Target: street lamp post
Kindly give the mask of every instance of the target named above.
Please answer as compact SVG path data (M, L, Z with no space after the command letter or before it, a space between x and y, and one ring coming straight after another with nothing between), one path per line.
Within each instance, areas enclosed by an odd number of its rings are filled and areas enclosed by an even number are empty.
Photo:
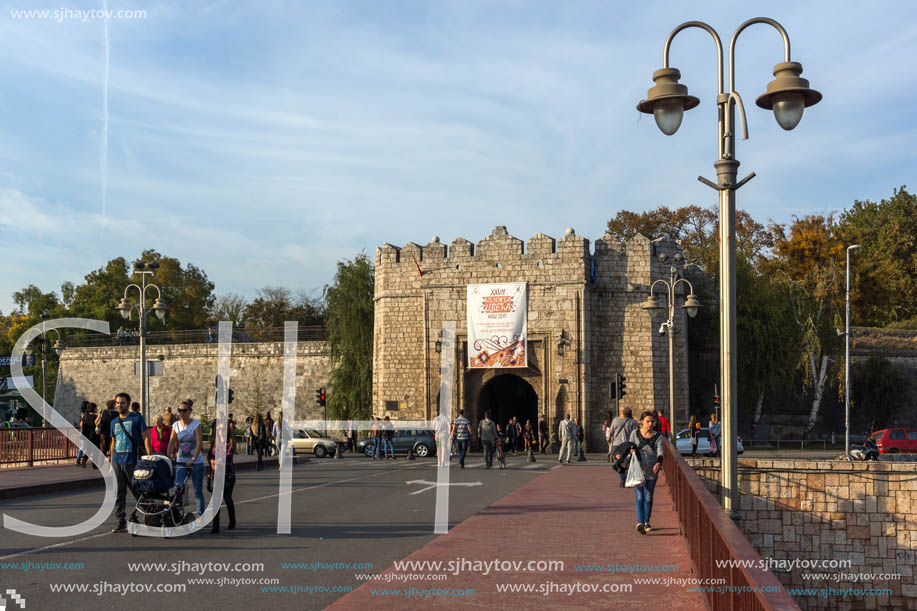
M666 289L667 306L667 319L659 328L660 335L664 333L668 334L669 397L669 416L672 439L676 430L675 402L674 341L675 317L675 289L679 283L684 282L689 288L689 293L683 306L689 317L693 318L701 306L700 301L695 296L692 285L687 279L679 277L678 268L673 264L669 270L669 281L662 279L656 280L651 286L649 295L645 303L640 306L650 312L663 308L655 297L654 290L656 285L661 282ZM674 258L676 264L683 263L683 258L681 254L676 254ZM665 264L669 258L662 253L659 257L660 262Z
M133 283L125 288L123 298L117 308L124 319L130 320L132 312L136 309L138 314L140 357L141 393L140 404L144 421L149 422L149 408L147 399L148 381L148 374L146 358L146 317L148 313L146 306L146 291L150 288L156 289L157 295L152 308L155 315L162 321L168 311L168 307L161 298L161 292L158 286L147 282L147 275L153 275L160 265L156 262L145 263L138 260L133 263L133 273L142 275L140 285ZM139 293L139 300L135 306L128 298L128 292L133 286Z
M737 434L736 373L735 205L735 191L755 176L754 172L737 182L738 162L735 158L735 107L739 108L743 139L748 139L743 101L734 86L735 62L735 43L741 32L751 25L761 23L772 26L781 34L784 44L784 61L774 67L775 80L768 84L766 92L757 98L756 103L759 107L772 110L779 125L786 130L792 130L801 119L804 109L819 102L822 97L820 93L810 88L807 80L800 77L803 66L790 60L790 41L785 29L773 19L760 17L751 19L740 25L731 38L729 50L729 90L724 90L723 48L720 38L712 27L703 22L691 21L681 24L670 33L664 45L663 66L653 74L654 85L648 92L647 99L640 102L636 108L641 112L653 114L659 128L667 135L674 135L681 123L684 111L699 105L698 98L688 95L687 87L678 83L680 71L669 67L669 50L674 37L684 29L696 27L707 31L714 39L718 54L718 136L719 158L714 164L717 174L717 183L698 176L698 180L719 192L720 338L720 374L723 418L722 445L722 480L724 509L735 517L738 508L736 438Z
M850 373L850 257L851 251L860 248L860 245L849 245L846 250L846 305L845 328L845 456L849 456L849 434L850 430L849 419L849 409L850 387L849 379Z

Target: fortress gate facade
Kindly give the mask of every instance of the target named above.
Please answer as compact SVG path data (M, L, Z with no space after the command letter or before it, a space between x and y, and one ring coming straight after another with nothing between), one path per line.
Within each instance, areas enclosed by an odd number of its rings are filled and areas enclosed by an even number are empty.
M668 414L668 338L657 333L665 314L641 309L653 280L668 277L669 265L661 262L658 255L666 254L671 262L681 247L668 237L651 241L640 234L622 245L606 235L596 241L592 251L589 241L569 229L560 241L540 233L524 243L501 226L475 245L459 237L447 247L436 238L424 247L411 242L400 248L387 244L377 248L375 266L375 321L373 351L373 414L398 419L433 419L438 412L441 356L436 350L443 321L456 321L451 406L453 419L461 407L475 428L486 409L500 426L514 415L524 424L546 414L553 437L564 414L580 418L586 428L587 446L594 451L605 451L601 425L615 404L610 389L616 372L626 376L626 395L622 401L638 414L645 409L658 409ZM526 368L469 369L467 360L466 285L526 282L528 363ZM686 425L688 405L686 322L684 310L676 306L675 365L676 410L680 429ZM679 290L676 305L682 305L685 297ZM657 286L658 299L664 304L666 300Z

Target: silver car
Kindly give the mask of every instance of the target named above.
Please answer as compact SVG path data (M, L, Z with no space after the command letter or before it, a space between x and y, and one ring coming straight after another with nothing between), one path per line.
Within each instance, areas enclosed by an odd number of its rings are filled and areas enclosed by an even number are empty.
M318 458L323 458L327 456L333 457L337 449L337 445L335 441L314 430L295 430L293 437L289 442L293 455L307 453L312 453Z
M678 432L676 439L676 446L680 454L689 456L692 452L692 446L688 428ZM697 454L702 456L708 454L710 450L709 428L701 428L698 432ZM737 437L737 454L744 454L744 449L741 437Z

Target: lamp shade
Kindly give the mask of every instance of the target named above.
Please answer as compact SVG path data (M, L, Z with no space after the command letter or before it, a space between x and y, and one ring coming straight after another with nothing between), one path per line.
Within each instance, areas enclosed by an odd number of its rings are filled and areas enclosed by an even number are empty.
M165 302L161 298L157 298L154 303L153 310L159 320L164 320L165 316L169 309Z
M692 318L696 316L698 309L703 306L700 301L696 297L692 292L687 298L685 303L682 307L687 311L688 316Z
M61 355L65 348L65 346L59 339L54 345L53 347L57 355Z
M773 73L776 78L767 85L766 92L756 99L756 103L759 107L773 111L778 124L785 130L791 130L798 124L801 119L804 109L817 103L822 100L822 94L810 88L808 80L800 77L803 70L801 64L797 62L782 62L775 65Z
M656 84L648 90L647 99L640 102L637 106L638 111L649 114L653 114L658 127L667 135L673 135L680 126L684 111L696 107L699 103L698 98L688 95L687 87L678 83L680 72L674 68L662 68L654 72L653 79Z
M662 306L654 295L650 293L645 302L640 306L644 309L650 311L662 309Z
M132 308L132 304L126 297L122 299L117 308L121 314L123 319L129 319Z

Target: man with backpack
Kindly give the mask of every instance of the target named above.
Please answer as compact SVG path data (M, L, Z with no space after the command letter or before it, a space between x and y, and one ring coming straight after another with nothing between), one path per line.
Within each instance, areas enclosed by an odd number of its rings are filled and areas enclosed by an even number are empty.
M126 494L142 445L148 455L152 453L149 438L142 415L130 411L131 396L122 392L115 396L115 406L119 416L112 420L110 426L110 446L109 457L115 474L117 486L116 508L117 525L112 532L119 533L126 533Z

